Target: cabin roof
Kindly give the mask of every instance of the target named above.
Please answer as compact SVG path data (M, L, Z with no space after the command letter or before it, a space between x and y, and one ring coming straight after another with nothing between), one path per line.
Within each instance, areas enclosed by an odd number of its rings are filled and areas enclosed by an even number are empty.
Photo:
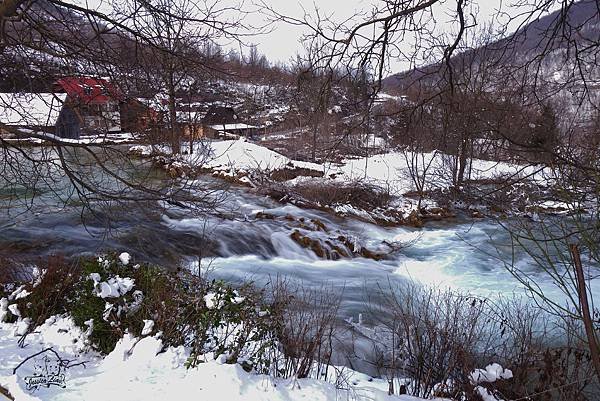
M66 92L69 97L77 100L82 103L89 104L104 104L115 100L119 100L123 97L116 87L106 80L101 78L83 77L65 77L60 79L56 82L57 86Z
M54 126L66 97L65 93L0 93L0 122L6 125L19 126L36 126L45 127Z
M234 109L232 107L220 106L211 106L204 117L202 122L208 125L222 124L226 124L235 123L237 120L237 116Z
M234 123L232 124L221 124L211 125L210 128L221 131L240 130L244 130L260 128L258 127L242 123Z

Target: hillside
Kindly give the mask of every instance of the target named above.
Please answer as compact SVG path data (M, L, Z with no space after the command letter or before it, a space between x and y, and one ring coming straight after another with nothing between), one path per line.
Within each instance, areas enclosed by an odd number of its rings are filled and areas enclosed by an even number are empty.
M456 67L480 63L485 59L498 70L523 67L531 63L540 66L541 76L549 81L559 81L564 82L575 73L572 59L576 50L584 58L594 56L586 53L586 46L596 41L600 32L600 12L596 0L584 0L575 3L567 9L562 9L533 20L509 36L486 44L482 46L467 49L453 57L452 64ZM383 80L383 90L392 93L403 92L416 83L424 84L436 82L440 77L441 64L433 64L391 75ZM545 54L540 59L539 54Z

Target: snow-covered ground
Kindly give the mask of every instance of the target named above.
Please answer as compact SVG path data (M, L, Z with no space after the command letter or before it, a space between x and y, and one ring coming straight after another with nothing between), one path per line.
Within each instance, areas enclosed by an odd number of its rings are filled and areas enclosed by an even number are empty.
M320 172L336 181L350 181L363 180L388 189L393 193L400 194L415 189L410 177L411 163L414 153L394 151L362 158L345 159L339 164L322 164L293 160L265 147L241 138L237 140L212 141L197 145L202 151L183 156L184 161L190 164L218 171L247 172L252 170L271 171L286 168L302 168ZM514 164L474 159L469 170L471 179L478 180L509 176L513 178L525 177L542 182L546 180L551 172L537 166L522 166ZM448 186L448 169L444 160L447 156L439 152L433 152L418 155L419 163L431 164L427 172L437 186ZM156 151L164 152L168 149L162 147L136 146L131 149L143 155L149 155Z
M364 180L385 188L389 188L393 194L401 194L415 189L410 175L411 167L411 160L418 160L418 166L428 165L428 180L436 187L446 187L451 184L448 168L444 160L447 156L440 152L433 152L415 155L411 152L392 151L388 153L379 154L363 158L344 160L340 167L330 167L340 180ZM471 169L471 179L476 180L490 179L509 176L513 178L526 177L537 180L544 180L548 172L541 167L531 166L526 167L507 163L473 159ZM419 167L421 175L423 169Z
M13 138L5 138L4 141L9 142L23 142L33 144L42 144L46 142L58 142L64 144L80 144L84 145L132 143L136 140L136 136L131 133L125 132L107 133L95 135L83 135L76 139L64 138L45 132L37 132L27 129L19 129L24 134L35 134L35 137Z
M207 161L206 167L218 170L226 170L247 171L255 169L266 171L271 171L281 169L286 167L299 168L304 168L319 171L324 171L324 166L318 164L293 160L286 157L265 147L246 141L243 137L242 139L231 141L219 141L211 142L211 155Z
M304 207L325 208L340 216L353 216L364 221L386 225L405 224L422 226L423 210L430 215L423 218L441 219L453 216L454 210L464 210L476 217L483 217L489 213L493 214L500 210L510 214L521 215L537 220L541 211L557 214L568 214L573 208L548 194L556 178L552 169L541 165L523 165L476 159L470 160L465 172L465 181L479 182L469 190L480 191L487 185L498 185L504 182L514 182L519 184L506 187L507 199L514 200L494 208L487 204L466 202L451 195L446 190L453 187L452 176L452 157L441 152L415 153L404 150L396 150L360 158L348 158L338 163L315 163L293 160L264 146L242 138L235 140L196 142L194 152L190 153L187 144L183 146L183 153L172 159L166 146L133 146L130 151L143 156L162 155L164 160L172 160L165 165L166 169L184 167L183 172L200 168L212 171L215 176L239 182L249 186L262 188L265 181L273 172L288 170L279 176L285 181L277 184L278 190L288 194L287 202ZM379 189L381 195L389 198L389 202L383 207L360 208L355 204L335 201L324 204L318 199L305 199L301 194L304 189L310 195L311 191L333 191L337 188L349 190L367 184ZM419 200L414 180L416 172L418 180L425 174L424 193L432 195ZM450 206L440 207L440 201L449 202Z
M236 140L208 141L194 144L194 151L189 153L189 144L184 144L182 148L183 154L179 155L179 163L183 163L189 166L209 169L221 175L236 177L242 177L250 172L259 171L266 173L287 168L295 169L300 168L317 171L322 173L326 167L318 164L293 160L267 148L247 141L244 137ZM162 146L133 146L130 151L145 156L156 154L168 154L168 147Z
M412 176L416 170L420 176L426 170L425 191L445 189L452 187L451 164L451 157L438 151L427 153L415 153L397 150L361 158L348 158L339 163L326 163L322 164L293 160L264 146L240 138L239 140L209 141L195 144L196 150L191 154L187 154L187 144L183 148L183 155L179 155L176 163L182 163L191 168L199 167L213 171L214 175L227 178L233 178L251 186L260 186L262 182L256 183L248 176L258 172L260 177L278 170L308 170L316 173L310 174L300 171L295 178L287 180L286 185L322 185L323 187L341 185L353 185L357 182L375 185L387 192L394 198L392 207L406 216L416 210L417 206L435 208L438 204L432 199L424 199L419 203L416 198L402 196L416 189ZM533 165L525 166L501 162L473 159L466 168L465 179L486 181L490 182L507 179L515 181L524 180L536 185L540 188L546 188L552 183L553 171L547 167ZM527 206L535 206L559 212L569 210L565 204L547 199L529 199L531 194L525 193ZM352 205L336 205L326 205L342 215L353 215L361 217L364 213L371 215L373 211L356 210ZM133 146L132 151L145 156L169 153L167 147ZM483 209L481 205L466 205L459 201L455 205L460 208ZM386 221L394 218L377 214Z
M337 382L311 379L297 379L283 380L246 372L238 365L223 364L221 358L208 358L196 368L187 369L184 365L188 355L184 347L170 348L160 353L162 345L159 335L136 338L126 335L109 355L103 358L94 352L86 351L86 336L67 317L53 317L27 337L24 349L18 346L19 337L15 336L16 324L0 323L0 385L8 390L15 399L21 401L44 400L113 400L117 401L136 400L204 400L211 399L255 401L346 400L381 400L416 401L421 399L408 396L387 396L387 382L345 369L338 374ZM58 359L54 353L48 352L28 360L13 375L13 369L29 357L47 348L52 348L60 358L69 361L70 368L60 367ZM51 379L60 384L28 389L27 383L35 383L31 377L36 377L39 384Z

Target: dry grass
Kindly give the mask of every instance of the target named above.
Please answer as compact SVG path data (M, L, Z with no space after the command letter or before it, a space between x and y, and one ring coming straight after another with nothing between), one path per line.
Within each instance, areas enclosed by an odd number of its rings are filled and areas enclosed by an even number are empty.
M313 170L305 168L293 167L286 167L286 168L275 170L270 174L270 178L275 181L280 182L287 181L299 177L323 177L324 173L320 171Z
M364 361L376 368L380 375L388 379L390 394L397 394L401 386L411 395L427 398L436 396L473 401L481 400L470 378L474 369L483 368L492 363L498 363L513 372L512 379L478 384L502 399L537 399L545 401L581 401L598 399L589 353L581 339L581 325L574 321L559 327L544 312L534 305L521 300L495 301L410 284L405 286L382 288L371 296L371 315L375 321L374 330L365 330L372 344L372 354Z
M29 281L31 278L31 269L27 268L26 264L7 256L0 255L0 289L7 285Z
M368 210L387 207L392 198L388 191L380 187L359 181L347 183L337 182L313 181L302 182L287 188L287 190L293 197L302 199L310 203L317 204L322 206L345 205L351 205L359 209Z
M299 283L281 279L277 279L269 290L274 298L274 303L278 316L277 337L282 349L284 358L278 359L276 369L277 375L286 378L305 378L313 376L318 379L327 374L333 352L333 346L337 331L336 320L341 299L330 289L324 287L319 289L311 289Z

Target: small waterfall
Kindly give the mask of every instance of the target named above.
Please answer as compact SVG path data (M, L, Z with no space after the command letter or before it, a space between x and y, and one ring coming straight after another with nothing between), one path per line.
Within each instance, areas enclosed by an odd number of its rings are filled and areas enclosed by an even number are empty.
M128 251L138 260L168 267L180 266L182 262L215 259L223 269L223 275L244 276L252 272L254 280L279 274L299 279L316 286L331 281L343 288L343 310L362 313L365 305L364 292L391 281L404 281L409 278L423 283L458 289L485 296L500 293L512 295L522 289L500 261L511 259L510 239L502 228L486 220L448 224L444 222L432 223L420 230L402 227L382 227L350 218L341 218L320 210L305 210L290 204L283 205L247 189L234 187L227 192L227 199L214 214L203 217L191 217L188 211L170 207L166 211L161 208L109 210L112 231L106 235L106 219L100 214L88 219L84 225L77 205L56 209L37 203L33 209L23 210L17 219L10 216L0 222L0 253L33 261L54 254L77 257L107 250ZM546 275L535 276L538 270L523 254L516 254L516 266L530 272L547 295L560 300L561 295ZM600 280L594 280L591 287L594 293L600 294ZM408 248L403 245L413 242Z
M276 252L279 257L292 260L297 259L307 261L311 261L318 260L317 256L310 250L302 247L292 239L289 232L278 231L271 234L271 241Z

